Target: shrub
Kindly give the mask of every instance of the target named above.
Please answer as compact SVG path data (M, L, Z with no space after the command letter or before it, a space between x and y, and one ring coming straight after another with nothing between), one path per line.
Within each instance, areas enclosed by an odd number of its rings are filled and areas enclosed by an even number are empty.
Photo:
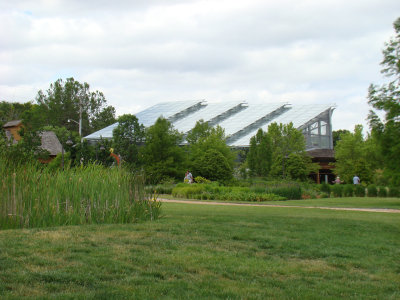
M378 192L377 187L374 185L369 185L367 188L367 196L370 197L376 197Z
M334 196L335 197L342 197L343 191L343 186L339 184L333 184L331 190L332 188L332 192Z
M378 188L378 191L377 196L380 197L387 197L387 191L386 187L382 187L382 186Z
M358 184L354 186L354 193L356 197L365 197L365 187L359 184Z
M325 183L320 184L319 187L320 191L327 194L328 195L330 195L331 191L331 189L330 185L324 182Z
M352 184L345 184L347 185L343 185L343 196L346 197L352 197L353 195L353 190L354 188Z
M389 187L389 189L388 196L391 197L400 197L400 188L392 186L393 187Z
M300 186L298 185L288 185L288 186L268 187L266 190L267 193L275 194L285 198L289 200L297 200L302 199L302 190Z
M194 178L195 182L198 183L203 184L207 184L211 183L211 181L201 176L198 176Z

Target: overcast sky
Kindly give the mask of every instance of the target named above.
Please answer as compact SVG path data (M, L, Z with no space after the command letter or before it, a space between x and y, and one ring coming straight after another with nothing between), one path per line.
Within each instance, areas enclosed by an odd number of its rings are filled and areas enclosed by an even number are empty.
M369 108L366 97L369 84L383 82L380 64L384 45L394 33L392 24L400 15L400 0L314 0L280 1L260 0L201 0L116 0L112 1L96 0L41 0L36 1L0 0L0 101L25 102L34 100L39 89L46 90L56 79L72 77L81 82L88 82L93 90L103 91L108 102L116 108L118 115L138 112L159 102L183 100L204 99L210 102L234 100L245 100L249 102L288 102L294 104L333 103L337 107L333 114L333 129L354 129L355 124L365 124Z

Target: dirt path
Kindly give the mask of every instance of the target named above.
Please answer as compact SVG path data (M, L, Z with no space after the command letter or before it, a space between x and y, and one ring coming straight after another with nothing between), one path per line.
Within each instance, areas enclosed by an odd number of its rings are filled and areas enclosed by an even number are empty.
M400 213L400 209L395 209L373 208L356 208L334 207L325 207L303 206L281 205L267 204L245 203L240 203L218 202L208 202L192 200L186 200L164 199L157 199L162 202L179 203L193 204L214 205L240 206L262 206L273 207L298 208L321 209L332 210L355 211L375 212L394 213Z

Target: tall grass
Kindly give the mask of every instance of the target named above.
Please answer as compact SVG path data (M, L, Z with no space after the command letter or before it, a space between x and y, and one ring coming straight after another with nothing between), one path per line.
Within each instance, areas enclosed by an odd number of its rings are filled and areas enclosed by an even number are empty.
M160 213L160 203L145 194L144 189L144 179L140 176L136 176L122 169L111 169L96 165L91 165L63 171L52 171L29 164L11 167L1 163L0 159L0 203L0 228L16 228L99 223L129 223L149 219L156 219Z

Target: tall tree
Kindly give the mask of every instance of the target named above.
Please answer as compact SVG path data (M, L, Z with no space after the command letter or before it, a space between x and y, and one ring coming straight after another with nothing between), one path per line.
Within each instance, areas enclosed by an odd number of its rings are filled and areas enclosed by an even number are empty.
M134 167L138 165L139 159L139 153L138 149L139 145L143 142L144 138L144 126L138 122L138 120L136 116L130 114L126 114L118 117L118 125L113 131L113 145L115 148L115 152L121 155L123 160L128 163Z
M272 146L271 139L267 132L265 132L260 128L255 136L251 137L249 151L247 155L247 161L251 176L268 176L271 168L272 158Z
M272 153L273 160L270 173L271 176L279 176L284 178L288 178L304 180L306 179L308 174L316 169L316 165L312 163L311 158L305 151L306 146L304 137L301 131L294 128L293 123L285 124L281 124L273 123L268 126L268 135L270 136L272 147Z
M24 112L30 110L33 104L29 102L24 103L12 102L1 101L0 104L0 126L4 125L5 123L9 121L22 119L23 117Z
M395 36L386 43L383 52L383 59L381 63L382 67L381 73L388 79L388 82L380 86L371 84L369 88L368 99L369 104L375 109L380 110L385 112L385 119L381 121L373 110L370 111L369 117L369 121L372 133L379 143L379 147L384 165L384 174L392 184L400 185L400 91L400 17L394 22Z
M184 153L182 149L179 145L182 140L182 134L175 130L169 121L160 117L155 123L155 124L147 128L145 135L145 145L140 152L146 173L147 181L150 183L156 183L173 178L180 179L184 177Z
M25 122L33 124L33 127L39 127L47 125L65 127L70 130L78 131L79 127L77 123L81 123L82 136L86 135L101 127L109 125L115 122L115 108L106 105L106 100L102 92L96 91L92 92L88 83L81 83L71 78L67 78L66 81L59 79L50 85L50 88L44 93L41 89L36 96L36 100L39 107L34 109L29 116L28 114ZM36 116L39 112L40 117ZM68 120L74 120L69 122Z
M233 177L234 155L230 148L226 145L226 141L224 129L219 126L215 127L212 127L206 122L199 120L186 138L189 143L189 165L195 176L201 176L211 180L228 181Z
M350 184L354 175L358 175L362 181L368 183L372 181L374 172L376 159L374 156L374 152L371 152L370 144L366 142L362 133L363 127L360 125L356 125L353 133L349 132L342 135L341 140L338 141L335 150L335 173L340 175L341 179Z

